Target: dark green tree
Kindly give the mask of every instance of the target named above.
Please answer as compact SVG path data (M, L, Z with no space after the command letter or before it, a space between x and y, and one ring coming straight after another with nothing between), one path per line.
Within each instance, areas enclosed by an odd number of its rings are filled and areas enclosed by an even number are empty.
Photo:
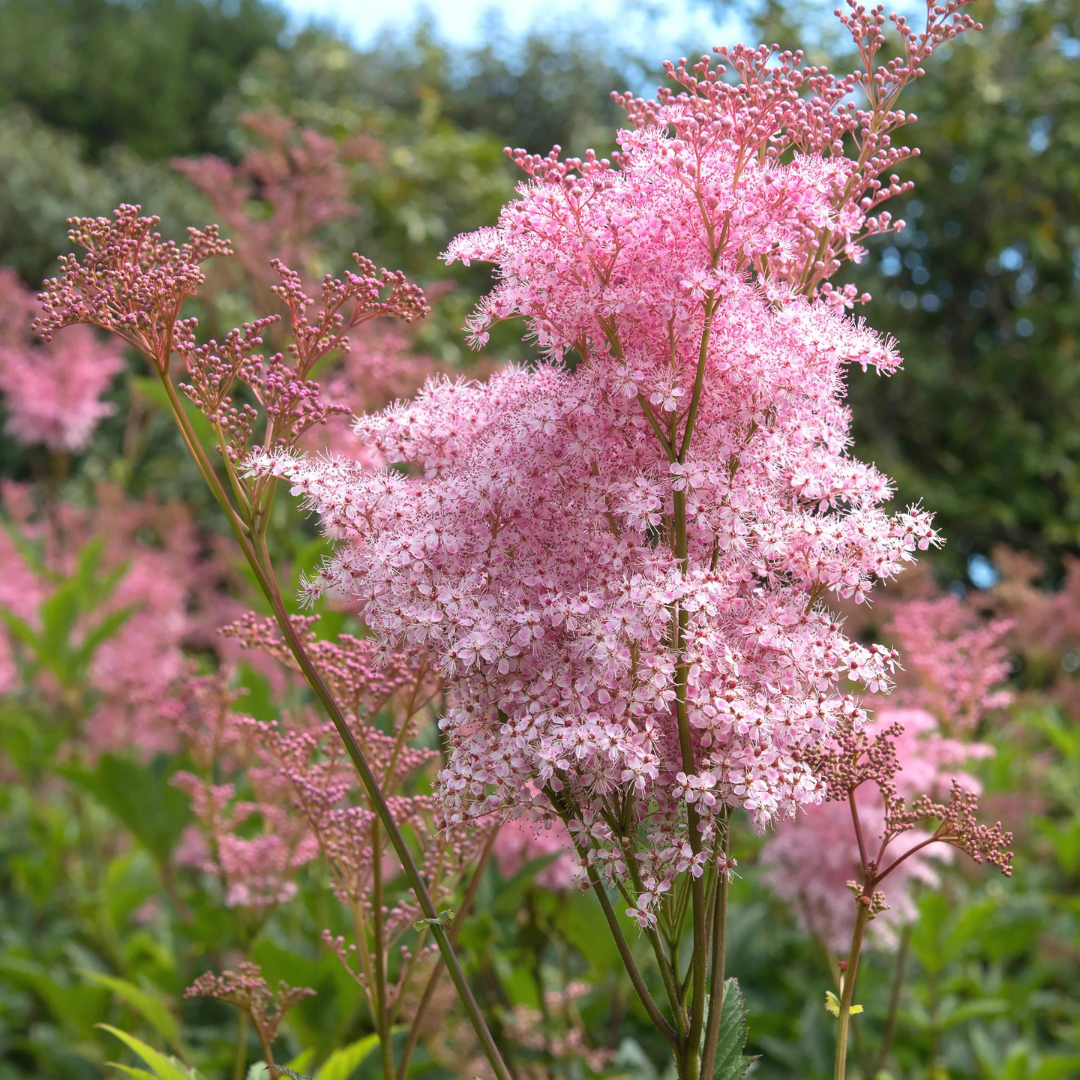
M119 142L150 158L217 148L221 143L210 120L215 105L236 83L259 51L276 44L286 24L280 9L265 0L0 0L0 105L16 102L29 106L49 125L79 134L94 155Z
M870 273L857 272L875 296L867 313L872 324L897 336L907 363L905 372L889 381L853 374L851 400L862 454L875 459L898 480L901 498L925 498L950 540L946 563L957 573L968 555L1004 543L1051 558L1080 546L1080 305L1080 3L1074 0L977 4L985 31L957 44L949 58L934 56L935 70L915 87L907 106L920 117L910 136L923 152L903 173L917 182L912 198L896 208L909 228L873 247Z

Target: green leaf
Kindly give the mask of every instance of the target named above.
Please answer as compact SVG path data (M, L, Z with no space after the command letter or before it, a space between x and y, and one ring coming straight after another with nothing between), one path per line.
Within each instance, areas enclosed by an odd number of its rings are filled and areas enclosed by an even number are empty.
M272 1076L283 1075L288 1077L292 1080L315 1080L313 1078L288 1066L270 1065L263 1065Z
M378 1034L372 1034L332 1053L320 1067L315 1074L314 1080L348 1080L368 1055L379 1046Z
M44 539L32 540L25 536L10 520L4 518L0 520L0 525L7 534L15 550L26 564L37 576L52 580L56 578L55 572L50 570L44 560L45 543Z
M1054 1055L1044 1058L1035 1069L1031 1080L1068 1080L1080 1074L1080 1053L1070 1055Z
M138 986L128 981L96 971L84 970L80 973L88 980L111 991L148 1022L170 1043L179 1049L180 1039L179 1024L162 1000Z
M35 961L16 956L0 957L0 972L9 980L19 982L38 995L58 1019L89 1035L92 1029L93 1020L102 1014L106 1005L105 996L99 988L83 985L71 985L58 981L45 966Z
M136 1080L156 1080L155 1075L147 1070L131 1066L116 1062L105 1062L110 1067L119 1070Z
M134 614L142 608L143 604L131 604L106 616L86 634L82 643L74 654L74 664L77 670L81 670L92 659L93 654L100 645L115 635Z
M190 808L187 796L169 784L170 771L168 760L161 755L147 766L109 754L103 754L93 771L77 765L57 770L91 794L104 806L114 814L159 862L165 861L190 818Z
M315 1051L313 1047L308 1047L297 1055L283 1067L304 1074L309 1067L315 1055Z
M937 1018L937 1025L944 1030L972 1019L1007 1015L1010 1011L1010 1006L1007 1001L999 999L978 999L945 1011Z
M736 978L729 978L725 983L713 1076L712 1080L742 1080L754 1059L743 1054L748 1032L748 1013L739 983Z
M69 581L61 585L39 607L42 629L39 639L38 661L65 683L70 683L74 673L70 660L72 636L81 611L77 592L73 582Z
M161 1053L135 1037L110 1025L97 1023L97 1027L115 1036L142 1059L150 1068L159 1080L192 1080L192 1072L186 1069L175 1059Z
M12 634L36 653L40 652L40 644L38 635L29 624L7 608L0 607L0 618Z
M89 541L80 551L72 579L82 596L90 596L95 592L99 579L104 547L104 541L100 536Z

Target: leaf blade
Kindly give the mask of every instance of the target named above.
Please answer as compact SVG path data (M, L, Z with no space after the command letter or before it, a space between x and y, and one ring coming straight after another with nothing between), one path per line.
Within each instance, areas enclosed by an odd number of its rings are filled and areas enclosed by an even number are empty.
M371 1034L332 1053L316 1071L314 1080L348 1080L367 1056L379 1045L378 1034Z

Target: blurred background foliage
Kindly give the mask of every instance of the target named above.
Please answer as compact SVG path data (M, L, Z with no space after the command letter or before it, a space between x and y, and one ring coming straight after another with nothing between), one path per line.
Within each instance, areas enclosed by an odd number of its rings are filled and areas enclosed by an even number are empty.
M166 234L215 218L205 196L174 167L174 158L213 153L238 163L253 142L241 118L270 108L349 147L348 196L357 213L326 228L319 255L328 269L345 267L353 249L433 286L434 313L412 344L451 369L472 370L459 325L488 280L483 267L444 269L436 257L455 233L492 222L516 183L502 146L609 152L619 116L607 92L656 84L662 57L614 46L588 21L519 39L493 23L482 45L449 46L424 22L360 49L324 27L287 32L283 12L262 0L0 0L0 260L35 286L67 248L65 219L135 200L162 217ZM918 188L897 210L909 228L876 243L855 276L873 295L865 317L899 339L907 370L890 380L853 372L851 396L859 452L897 479L900 500L924 499L950 542L936 564L939 582L959 589L994 585L1001 545L1032 554L1047 567L1043 583L1059 582L1080 540L1080 0L982 0L975 12L987 30L958 42L908 98L922 155L903 170ZM1073 711L1038 696L1049 681L1080 666L1067 642L1042 660L1051 676L1026 657L1021 700L990 739L1000 751L983 776L1001 811L1030 811L1013 882L960 874L920 901L924 917L902 953L910 982L896 1017L894 1077L1060 1080L1079 1075L1080 1015L1074 980L1080 958L1080 744ZM91 1025L104 1017L132 1029L161 1012L79 973L107 968L169 1003L206 958L190 953L191 940L229 940L222 910L193 910L201 938L174 921L167 933L125 929L133 913L161 891L167 852L187 820L161 776L104 760L62 790L49 781L45 801L14 784L0 795L0 1077L100 1078L109 1048ZM525 875L508 883L491 870L466 947L481 994L493 1008L539 1003L528 972L540 962L592 981L598 991L580 1006L584 1025L616 1053L610 1073L654 1080L662 1053L619 975L590 896L550 896ZM829 1075L831 1025L819 1002L827 982L821 959L757 885L753 835L744 836L729 965L750 1002L757 1076L806 1080ZM111 391L120 407L66 474L66 496L79 501L103 480L192 506L201 525L215 520L166 419L148 407L137 458L124 451L139 385L131 379ZM315 941L324 916L313 886L287 925L272 925L255 952L267 975L317 987L321 996L298 1008L288 1038L321 1054L362 1032L337 960ZM809 42L809 59L844 59L828 4L763 1L747 17L763 41ZM24 777L49 775L54 750L34 700L5 705ZM862 985L867 1045L880 1041L897 957L872 953ZM206 1003L183 1013L197 1048L226 1076L214 1039L232 1020ZM41 462L4 439L0 475L21 481L39 475ZM530 356L508 329L487 350L498 360ZM290 525L297 563L315 558L305 526ZM115 845L119 825L135 842ZM689 56L713 43L687 43Z

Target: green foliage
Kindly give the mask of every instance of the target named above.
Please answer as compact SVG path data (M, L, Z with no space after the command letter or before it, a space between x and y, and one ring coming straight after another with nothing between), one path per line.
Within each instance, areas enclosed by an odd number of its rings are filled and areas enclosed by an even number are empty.
M126 980L95 971L86 971L82 974L90 982L109 990L151 1025L167 1042L181 1050L180 1028L177 1019L159 994L142 988Z
M725 982L713 1080L742 1080L754 1060L743 1053L746 1044L748 1029L748 1012L738 980L732 977Z
M137 609L127 607L102 615L99 611L109 599L127 568L122 565L106 572L102 569L103 542L96 540L87 544L80 553L73 573L69 578L59 581L39 609L40 631L8 609L0 608L0 618L16 641L29 652L27 661L32 667L44 669L56 677L63 686L76 686L84 676L95 651L105 641L115 635ZM97 616L89 626L78 626L88 616Z
M143 156L152 158L216 148L211 121L213 108L234 86L259 51L275 44L284 27L284 17L276 7L259 0L5 0L0 6L0 102L24 102L53 127L78 133L94 154L122 142Z
M954 574L962 574L965 557L1003 543L1051 559L1080 545L1080 366L1077 362L1080 230L1080 93L1076 76L1080 8L1075 0L980 3L976 15L987 28L934 55L932 72L916 85L906 106L920 117L910 136L922 154L901 171L916 182L915 195L893 211L908 221L908 229L874 246L870 265L853 274L875 297L866 314L873 325L899 338L906 371L887 381L853 373L851 400L860 449L899 481L900 499L919 499L936 512L949 544L945 557Z
M174 767L165 755L159 755L148 765L110 754L102 754L93 769L75 765L60 767L61 774L69 781L90 794L120 822L160 864L165 862L183 830L191 818L188 800L184 794L169 784L169 776Z
M137 200L164 217L163 232L211 219L201 199L164 159L212 149L236 160L248 146L239 115L270 106L341 141L371 140L348 170L356 216L328 233L320 259L340 270L353 249L432 282L452 274L434 260L455 232L491 223L516 181L501 146L606 150L615 114L606 91L640 82L637 71L596 36L534 36L518 44L496 31L480 48L452 50L423 28L363 52L321 29L279 40L281 17L270 4L187 0L0 0L0 260L36 282L65 247L65 218ZM131 1056L112 1068L139 1080L192 1080L199 1075L168 1052L193 1060L208 1078L234 1074L236 1015L217 1001L176 1001L197 974L244 950L267 976L318 991L289 1014L279 1045L292 1080L378 1080L380 1064L354 982L318 937L348 931L319 874L299 873L297 899L256 928L225 907L220 884L176 858L190 811L169 778L188 763L173 755L67 756L71 734L93 706L84 681L96 650L132 613L109 606L119 574L102 572L100 549L91 544L31 621L0 614L19 646L20 690L0 698L0 1079L101 1080L118 1038ZM904 168L919 183L906 232L877 244L858 276L874 294L870 322L899 336L908 370L890 381L852 374L852 398L861 451L899 479L901 498L925 497L950 540L948 573L962 573L964 556L1005 541L1051 557L1080 546L1078 302L1080 90L1077 78L1078 0L984 3L977 14L989 29L938 54L911 101L922 158ZM1022 701L994 736L999 754L983 768L989 800L1017 834L1017 876L1009 883L949 870L944 891L924 893L909 941L886 1076L928 1080L1054 1080L1079 1074L1080 1014L1074 987L1080 932L1080 728L1066 709ZM584 1080L605 1074L659 1080L668 1054L632 990L595 899L588 891L554 895L535 885L543 858L505 879L490 867L460 938L473 986L518 1067ZM836 1024L821 1004L832 985L825 960L760 884L754 833L739 829L728 969L715 1080L753 1075L764 1080L826 1080ZM219 523L161 410L161 385L141 371L114 391L120 408L75 466L65 494L88 500L100 480L209 508L200 520L208 547ZM888 1022L896 957L872 948L861 961L853 1068L870 1074ZM457 267L416 345L454 366L468 363L458 327L489 273ZM567 1010L594 1044L615 1051L605 1070L550 1060L551 1038L565 1032L566 1015L544 1015L547 990L577 978L593 988ZM270 527L285 582L316 565L326 545L284 505ZM242 665L245 712L269 721L308 700ZM819 6L768 3L764 15L783 44ZM515 1010L539 1012L540 1048L513 1039ZM649 942L623 918L629 945L652 980ZM35 678L69 688L61 707L45 708ZM4 450L0 472L29 476L30 459ZM497 357L525 357L509 331L490 348ZM422 1050L412 1074L450 1077ZM347 625L341 611L327 613L321 633ZM813 22L814 50L838 44ZM41 563L31 543L15 534L23 558ZM216 330L228 307L199 311ZM252 1040L239 1046L242 1065L260 1054ZM128 416L143 424L129 451Z
M333 1052L316 1071L313 1080L349 1080L367 1057L379 1047L378 1035L372 1034Z
M198 1072L185 1066L175 1058L162 1054L134 1036L107 1024L99 1024L100 1029L113 1035L138 1056L149 1066L157 1080L200 1080ZM133 1070L128 1067L111 1063L129 1075L146 1076L145 1070Z

